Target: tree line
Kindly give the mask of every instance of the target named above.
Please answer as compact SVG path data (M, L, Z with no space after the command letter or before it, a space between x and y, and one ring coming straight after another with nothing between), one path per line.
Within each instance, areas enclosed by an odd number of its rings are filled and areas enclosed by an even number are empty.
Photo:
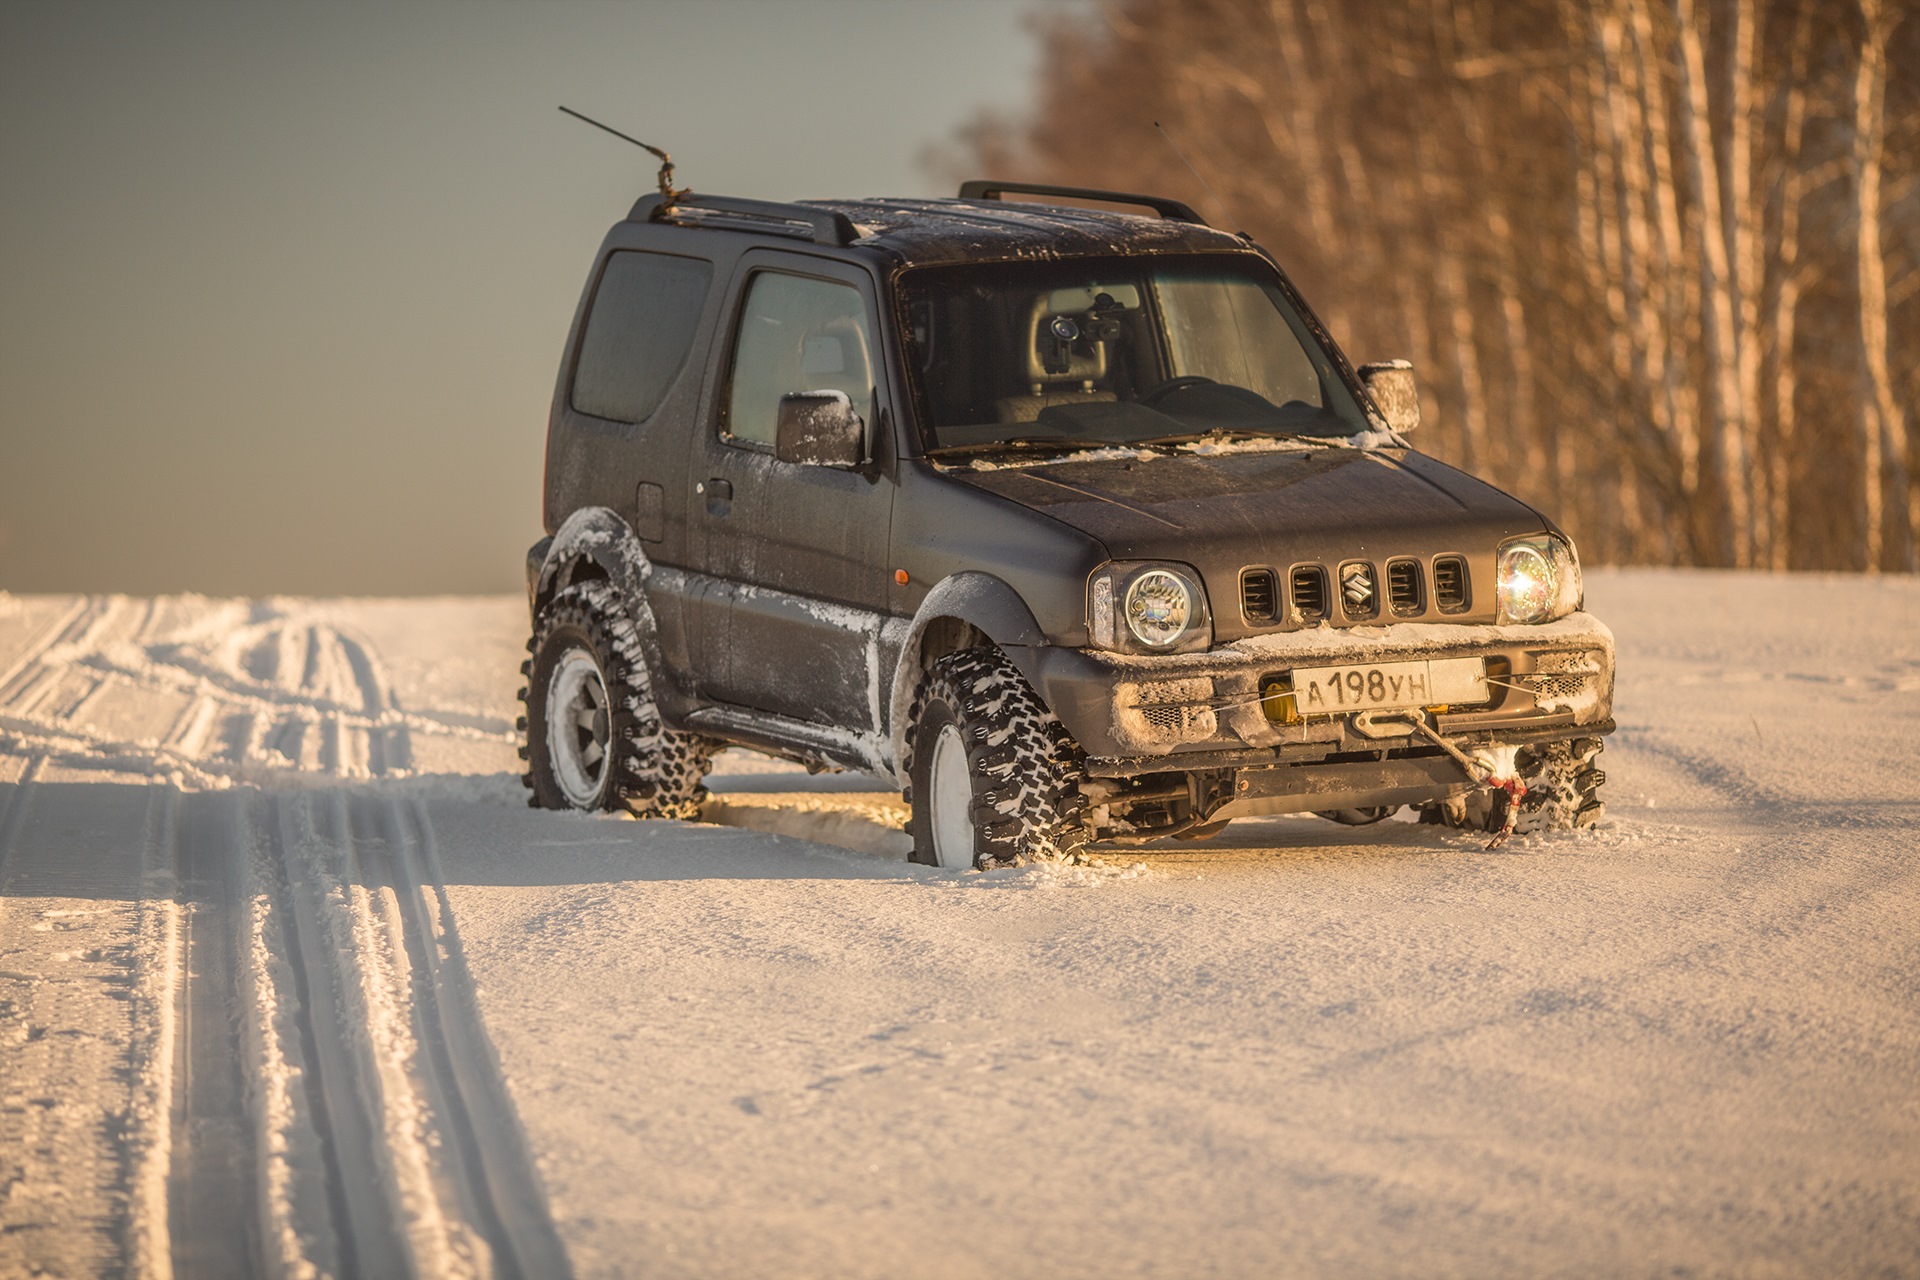
M1913 571L1920 541L1920 0L1092 0L1046 19L1037 91L1028 113L983 116L932 163L955 173L1181 194L1218 224L1247 231L1273 250L1356 359L1411 357L1422 381L1421 448L1486 475L1558 516L1594 562Z

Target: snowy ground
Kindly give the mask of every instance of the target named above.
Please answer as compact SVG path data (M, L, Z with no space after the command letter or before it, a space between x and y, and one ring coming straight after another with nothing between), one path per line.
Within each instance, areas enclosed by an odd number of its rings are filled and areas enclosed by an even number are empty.
M1593 574L1590 603L1619 633L1623 673L1603 828L1485 850L1469 837L1396 822L1356 832L1310 818L1240 822L1213 842L1115 854L1107 866L952 874L899 862L898 801L867 778L806 775L743 753L723 757L715 824L643 824L526 811L514 776L513 691L525 626L519 602L0 598L0 1274L1065 1275L1920 1274L1920 592L1912 581L1638 572Z

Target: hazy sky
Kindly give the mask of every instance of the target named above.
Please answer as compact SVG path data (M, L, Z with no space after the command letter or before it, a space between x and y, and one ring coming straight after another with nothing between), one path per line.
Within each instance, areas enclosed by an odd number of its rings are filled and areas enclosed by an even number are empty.
M389 4L6 3L0 18L0 589L239 593L456 593L518 589L525 547L537 537L544 424L560 347L597 241L654 177L645 154L558 113L561 102L673 151L681 182L702 190L765 197L937 193L917 161L980 108L1021 109L1038 56L1026 16L1072 0L706 0L694 3Z

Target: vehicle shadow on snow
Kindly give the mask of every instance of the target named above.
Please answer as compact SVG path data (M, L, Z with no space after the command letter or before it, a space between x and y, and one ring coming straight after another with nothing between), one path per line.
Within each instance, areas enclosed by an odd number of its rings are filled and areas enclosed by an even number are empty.
M125 902L138 901L146 870L156 863L152 813L175 792L170 785L115 782L16 782L0 784L0 898L55 898Z
M788 773L719 774L709 779L716 794L703 815L705 822L753 829L904 861L912 845L904 830L909 808L876 776L851 772L810 776ZM1089 850L1090 857L1104 864L1204 863L1303 854L1336 856L1347 850L1369 858L1397 852L1413 854L1487 852L1485 835L1416 824L1408 811L1391 820L1364 827L1341 826L1311 814L1242 819L1208 840L1158 840L1143 844L1099 843ZM1541 853L1590 838L1585 832L1511 839L1496 854Z
M554 885L576 882L714 879L834 879L945 883L969 880L985 884L1053 879L1045 866L973 874L904 862L908 841L898 825L907 812L896 794L848 790L843 782L809 792L790 789L809 780L788 778L789 789L778 792L721 792L707 810L708 822L634 822L618 818L531 810L478 812L458 805L432 803L433 826L440 840L440 862L449 884ZM1351 829L1311 816L1241 820L1207 842L1158 841L1144 845L1097 844L1087 851L1096 871L1179 866L1184 873L1203 872L1207 865L1244 867L1248 864L1473 856L1500 858L1590 852L1597 837L1586 832L1515 838L1496 852L1486 852L1487 836L1398 821Z
M0 896L135 901L143 891L166 894L173 869L193 861L194 846L208 841L233 849L273 827L282 807L342 800L354 807L405 805L421 816L437 874L446 884L525 887L641 881L826 879L942 883L972 877L988 882L1018 877L1021 872L963 873L908 863L904 807L896 793L867 790L879 780L846 775L780 776L778 791L757 780L718 792L703 822L654 821L529 809L516 778L505 775L427 775L395 780L274 788L239 786L217 791L182 790L170 783L60 781L0 784ZM1214 864L1483 853L1485 838L1401 821L1348 829L1313 817L1243 819L1209 841L1093 846L1089 856L1104 867L1174 866L1193 872ZM1492 856L1582 852L1593 836L1518 837ZM184 901L203 889L188 876L173 891ZM179 812L168 827L157 816L170 804Z

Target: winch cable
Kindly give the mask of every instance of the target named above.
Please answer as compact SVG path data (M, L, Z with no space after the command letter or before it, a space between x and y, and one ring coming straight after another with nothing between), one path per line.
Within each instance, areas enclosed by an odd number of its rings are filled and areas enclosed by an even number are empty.
M1505 778L1498 777L1494 768L1464 752L1427 723L1422 713L1409 711L1371 713L1375 722L1405 723L1456 761L1475 784L1506 792L1509 798L1501 828L1486 847L1490 850L1500 847L1514 832L1521 800L1529 791L1524 781L1516 775ZM1217 712L1266 703L1272 695L1242 701L1177 703L1164 705L1207 708ZM1491 679L1487 682L1517 689L1522 687Z
M1524 781L1516 775L1505 778L1498 777L1493 767L1467 754L1429 725L1421 714L1412 711L1380 717L1395 722L1408 724L1414 731L1434 744L1456 761L1476 784L1505 792L1509 798L1501 827L1486 847L1489 851L1500 847L1514 832L1520 804L1528 789Z

